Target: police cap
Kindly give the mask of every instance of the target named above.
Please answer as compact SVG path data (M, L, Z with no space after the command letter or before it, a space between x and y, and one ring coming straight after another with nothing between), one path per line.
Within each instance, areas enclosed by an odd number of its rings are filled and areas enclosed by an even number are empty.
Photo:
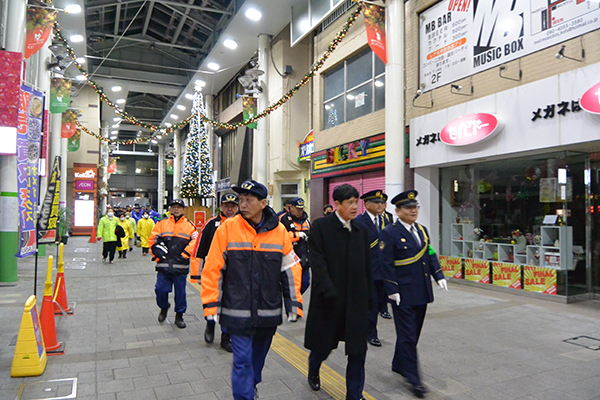
M295 207L301 209L305 208L305 204L304 200L300 197L295 197L291 199L290 204L290 205Z
M221 204L228 202L234 203L235 204L239 204L239 198L237 194L233 193L226 193L221 196Z
M239 194L251 194L258 198L259 200L266 199L268 192L266 187L262 184L254 180L249 179L245 181L239 186L233 187L232 190Z
M391 202L397 207L408 206L414 206L418 205L418 201L416 199L418 192L415 190L409 190L401 193L397 195L393 198Z
M360 198L364 200L364 201L383 202L387 201L388 197L382 190L373 190L363 194Z
M173 199L169 205L170 206L178 205L184 208L187 207L182 199Z

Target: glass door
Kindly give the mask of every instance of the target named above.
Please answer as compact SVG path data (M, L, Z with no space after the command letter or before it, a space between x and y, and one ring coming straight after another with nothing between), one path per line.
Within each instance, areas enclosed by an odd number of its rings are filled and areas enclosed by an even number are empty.
M595 298L600 298L600 153L592 153L587 161L585 179L587 190L588 206L587 210L588 222L587 226L589 249L587 256L587 263L589 267L586 272L586 280L588 292Z

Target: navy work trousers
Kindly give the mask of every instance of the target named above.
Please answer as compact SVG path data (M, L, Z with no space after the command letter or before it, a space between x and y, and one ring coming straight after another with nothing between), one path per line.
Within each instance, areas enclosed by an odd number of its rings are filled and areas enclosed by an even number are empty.
M232 388L234 400L253 400L255 386L262 381L262 370L264 366L266 357L270 347L273 338L273 334L263 335L244 335L230 334L233 353L232 380Z
M175 313L183 313L187 310L186 289L186 275L177 275L158 272L157 275L157 279L155 287L156 299L158 307L162 309L169 307L168 299L168 295L174 288L175 308Z
M427 309L427 305L410 306L396 306L394 303L392 307L393 311L395 328L397 337L396 341L395 350L392 362L392 371L396 372L405 377L410 384L417 385L422 384L419 372L417 350L417 346Z

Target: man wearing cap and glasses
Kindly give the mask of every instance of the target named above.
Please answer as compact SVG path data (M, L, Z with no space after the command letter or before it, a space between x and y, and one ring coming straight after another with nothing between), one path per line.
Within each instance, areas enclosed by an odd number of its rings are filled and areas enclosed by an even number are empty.
M299 197L295 197L290 200L289 211L280 216L280 220L289 232L290 238L293 244L294 251L300 259L302 270L302 277L301 292L303 295L310 285L310 276L308 258L308 247L307 243L311 225L307 214L304 210L305 206L304 200Z
M162 323L166 318L169 307L168 296L174 286L175 294L175 310L176 314L175 323L178 328L182 329L187 326L182 317L187 308L186 293L186 277L189 272L190 258L195 248L198 234L194 225L184 215L185 203L180 199L175 199L169 204L170 216L158 222L152 230L149 240L149 244L153 257L156 262L157 279L155 289L157 305L161 310L157 320Z
M447 291L447 283L440 267L436 253L431 246L427 229L416 222L418 215L417 191L411 190L400 193L391 200L396 207L397 222L385 228L380 234L379 243L380 255L384 276L386 292L392 303L397 340L391 370L398 373L408 381L412 393L418 398L423 398L427 390L421 380L418 363L417 345L425 317L427 304L434 301L431 277L436 280L440 288Z
M207 256L217 228L227 219L236 215L239 210L239 199L237 194L233 193L226 193L221 196L220 213L206 222L202 230L201 236L198 242L196 251L191 263L191 272L190 279L197 283L200 279L200 274ZM212 319L207 321L207 323L204 334L204 339L206 343L213 343L216 321ZM221 329L221 339L220 346L228 352L232 352L230 336L222 326Z
M384 204L388 197L382 190L373 190L363 194L360 198L364 201L366 212L356 217L356 221L360 223L366 228L370 247L370 257L374 287L375 291L376 303L369 312L368 343L379 348L382 345L378 337L377 326L377 321L378 315L381 310L387 311L387 298L385 294L383 279L379 257L379 234L384 226L383 218L380 214L380 205Z
M230 335L233 352L232 379L233 399L238 400L250 400L256 397L258 383L262 382L262 372L267 354L278 325L282 323L282 312L287 312L289 322L302 315L302 297L300 293L301 269L298 258L295 254L287 231L280 223L274 210L266 204L268 192L265 186L253 180L247 180L233 190L239 194L240 213L224 221L216 231L201 274L201 295L205 318L219 321Z

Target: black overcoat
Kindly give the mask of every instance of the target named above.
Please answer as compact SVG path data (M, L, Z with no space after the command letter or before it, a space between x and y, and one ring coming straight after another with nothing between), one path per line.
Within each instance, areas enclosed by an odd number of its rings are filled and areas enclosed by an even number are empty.
M336 214L332 213L328 216L315 220L313 224L308 242L309 252L309 260L312 272L311 299L306 323L305 340L305 347L315 352L326 353L336 348L339 341L346 341L346 355L355 355L365 353L367 348L368 310L375 302L367 234L365 227L355 221L351 221L352 231L345 229Z

